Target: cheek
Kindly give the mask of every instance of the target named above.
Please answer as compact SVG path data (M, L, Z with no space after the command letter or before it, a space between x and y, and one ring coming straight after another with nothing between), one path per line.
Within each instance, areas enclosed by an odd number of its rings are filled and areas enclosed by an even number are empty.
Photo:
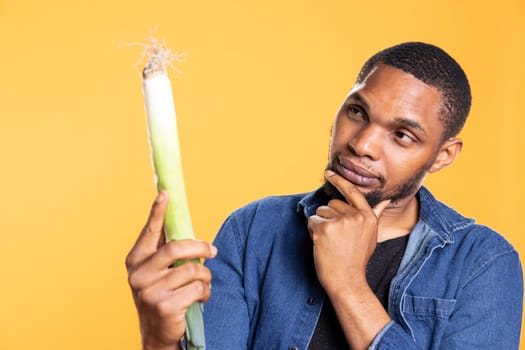
M339 113L336 118L332 127L331 132L331 140L330 144L331 148L345 148L352 136L355 131L355 127L343 114Z
M411 170L409 167L410 162L399 162L399 158L390 161L385 163L385 168L387 185L391 184L395 186L402 182L406 179L410 177Z
M391 187L389 186L395 187L412 179L422 171L427 171L433 161L433 157L426 152L419 152L415 153L411 152L396 152L392 151L385 159L385 163L384 164L385 168L386 186Z

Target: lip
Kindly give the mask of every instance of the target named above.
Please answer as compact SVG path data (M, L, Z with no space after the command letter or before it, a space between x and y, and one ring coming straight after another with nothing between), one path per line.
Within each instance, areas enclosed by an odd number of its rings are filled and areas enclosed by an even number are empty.
M350 160L339 157L336 167L339 173L345 178L353 184L359 187L371 187L376 186L381 184L379 176L360 166L350 161Z

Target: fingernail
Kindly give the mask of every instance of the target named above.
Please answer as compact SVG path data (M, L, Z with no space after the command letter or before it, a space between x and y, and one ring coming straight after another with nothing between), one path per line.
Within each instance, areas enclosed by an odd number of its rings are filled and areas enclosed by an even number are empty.
M326 171L325 169L325 175L329 177L336 175L334 174L336 173L331 170L327 169Z
M156 200L154 201L157 203L161 203L163 201L165 196L164 197L164 192L162 191L160 191L157 196Z
M210 250L213 257L217 255L218 251L218 250L214 245L210 245Z

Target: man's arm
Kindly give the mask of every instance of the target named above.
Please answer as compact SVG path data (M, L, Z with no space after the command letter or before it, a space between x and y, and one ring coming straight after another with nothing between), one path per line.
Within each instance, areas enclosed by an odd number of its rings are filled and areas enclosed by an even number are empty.
M377 240L378 221L383 211L391 201L384 201L378 204L375 208L371 208L361 192L350 183L331 171L327 171L326 179L336 187L346 199L348 203L338 200L331 200L327 206L320 206L315 215L309 218L308 225L314 245L314 256L316 271L321 284L331 300L344 333L352 349L367 349L375 337L391 320L389 316L375 295L370 288L366 279L366 266L375 248Z
M209 285L211 278L211 273L207 268L199 264L187 263L171 268L173 263L180 260L203 258L213 258L217 253L216 248L203 241L188 240L165 243L163 231L164 216L168 201L167 192L160 192L152 207L148 221L126 259L126 265L128 272L128 277L139 318L143 350L180 350L179 342L185 331L184 319L186 311L190 305L198 301L206 302L210 295Z
M205 261L206 265L213 273L213 280L212 285L213 295L204 307L204 318L207 341L207 345L210 350L232 349L239 350L249 349L249 339L251 322L246 299L246 283L244 279L244 254L239 249L243 244L238 234L238 228L233 214L224 222L215 238L214 243L219 249L219 253L215 259ZM247 256L246 259L255 259L255 256Z

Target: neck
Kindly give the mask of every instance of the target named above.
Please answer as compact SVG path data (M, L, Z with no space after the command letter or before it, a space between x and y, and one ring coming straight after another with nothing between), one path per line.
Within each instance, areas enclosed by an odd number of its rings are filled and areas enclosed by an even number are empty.
M399 237L408 234L417 223L419 216L419 202L415 195L408 197L393 204L392 204L384 210L379 220L378 235L378 242L380 242Z

